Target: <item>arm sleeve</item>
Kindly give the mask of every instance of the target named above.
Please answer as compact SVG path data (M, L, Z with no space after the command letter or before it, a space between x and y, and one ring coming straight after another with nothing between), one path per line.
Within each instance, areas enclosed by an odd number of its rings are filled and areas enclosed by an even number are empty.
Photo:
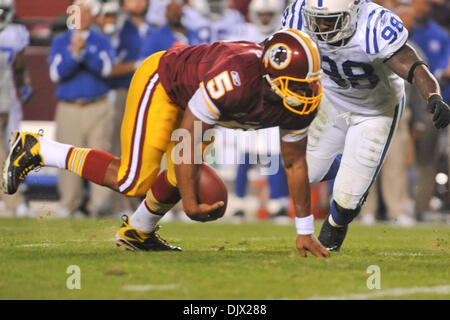
M303 7L305 4L305 0L294 0L286 9L283 14L281 22L283 28L290 28L294 29L301 30L303 24L301 11Z
M381 7L372 11L369 15L365 31L365 39L366 41L365 46L366 52L371 60L384 60L388 59L398 51L408 40L408 30L404 27L400 18L392 12Z
M25 48L29 46L30 42L30 36L28 31L25 26L21 25L17 25L15 35L15 40L16 48L15 48L17 52L23 51Z
M87 49L84 55L83 62L87 67L88 69L102 77L107 77L111 73L115 56L114 51L110 42L108 39L104 39L98 44L98 50L94 51L89 50L89 42L94 40L90 37L88 38Z
M197 118L206 123L212 125L216 123L219 118L220 114L219 110L212 101L208 95L202 83L201 83L199 88L192 97L188 103L188 106L191 111Z
M79 60L73 57L72 52L67 49L68 48L64 46L63 42L56 38L53 43L51 48L49 64L50 64L50 77L52 81L57 83L71 76L74 72L78 70L79 66Z

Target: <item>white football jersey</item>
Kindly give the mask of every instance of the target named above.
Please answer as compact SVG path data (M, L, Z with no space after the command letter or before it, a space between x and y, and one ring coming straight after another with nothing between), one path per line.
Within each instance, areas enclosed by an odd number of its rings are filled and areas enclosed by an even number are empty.
M251 23L243 23L234 28L234 29L232 34L228 35L226 39L223 40L236 41L247 41L251 42L260 43L264 41L269 36L264 34L259 30L257 26Z
M10 64L13 62L17 54L25 49L29 44L29 33L25 26L17 24L10 24L2 31L0 31L0 49L7 57Z
M228 40L235 32L235 28L245 22L244 17L236 10L226 9L223 16L217 20L211 20L196 10L189 6L185 6L183 10L183 24L188 28L198 32L198 36L203 43L213 43L222 40Z
M368 115L377 115L396 105L404 94L404 81L387 67L383 61L389 58L407 42L408 32L397 15L387 9L371 2L366 2L362 6L356 32L344 47L333 50L333 46L325 44L319 44L322 54L322 66L324 73L322 80L325 95L332 104L350 112ZM282 23L284 27L304 29L300 10L304 5L304 0L296 0L284 12Z
M12 66L17 54L25 49L29 44L29 33L25 26L17 24L9 24L4 30L0 31L0 49L4 54L7 57L9 65L12 71ZM12 85L13 92L12 93L12 104L9 113L9 117L7 126L4 132L4 138L6 142L6 145L9 145L8 141L12 132L19 130L19 124L23 117L23 114L21 104L17 96L15 86ZM11 76L11 81L13 84L13 79Z

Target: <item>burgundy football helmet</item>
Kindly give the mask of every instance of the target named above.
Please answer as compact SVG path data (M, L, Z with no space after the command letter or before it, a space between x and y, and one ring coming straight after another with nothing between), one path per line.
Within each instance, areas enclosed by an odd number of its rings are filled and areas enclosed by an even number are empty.
M263 51L263 60L267 73L265 77L269 83L273 91L283 99L284 106L291 111L297 114L304 115L309 114L318 108L322 95L322 86L320 80L322 74L320 53L317 45L307 34L297 30L291 29L283 29L273 34L266 42Z

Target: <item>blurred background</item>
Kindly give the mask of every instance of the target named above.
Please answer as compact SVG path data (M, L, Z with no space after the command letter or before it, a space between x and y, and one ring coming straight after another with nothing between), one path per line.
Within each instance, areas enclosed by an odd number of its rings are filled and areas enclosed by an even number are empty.
M245 40L259 43L280 27L282 13L291 1L277 0L80 0L91 14L86 28L107 37L115 53L109 76L97 80L108 89L92 93L96 99L83 100L79 88L59 90L59 80L52 68L58 67L56 39L68 32L68 24L75 22L70 0L0 0L0 60L4 59L9 66L9 77L14 86L12 99L4 101L0 112L5 152L7 152L10 133L16 128L35 131L42 129L46 137L68 143L75 137L92 147L95 143L116 155L120 156L120 123L132 74L143 59L155 52L182 45L195 45L223 40ZM414 88L407 87L407 110L376 184L373 186L359 219L363 224L389 223L406 227L428 222L450 223L449 178L449 129L438 131L434 129L425 105ZM267 141L278 141L278 129L269 129L246 133L220 128L226 137L225 142L219 146L226 158L217 160L217 154L211 156L210 161L227 184L229 192L229 202L224 221L242 222L251 221L272 221L276 223L291 223L294 215L279 154L279 145ZM94 189L86 182L72 187L56 169L44 168L38 172L30 174L16 197L3 196L0 205L0 215L11 217L53 217L57 218L116 217L124 213L130 214L138 203L138 199L128 199L108 192L93 199ZM410 34L410 42L428 63L431 70L440 81L445 99L450 103L450 0L385 0L376 2L399 15ZM77 127L76 119L64 115L64 103L67 99L67 90L82 107L98 102L97 97L104 98L108 110L106 126L100 128L104 134L100 141ZM314 217L321 220L328 214L332 182L312 186L312 204ZM271 164L260 160L267 154L281 163L280 168L274 175L264 175L264 168ZM166 216L165 220L188 220L178 206ZM74 132L61 133L67 122L74 124Z

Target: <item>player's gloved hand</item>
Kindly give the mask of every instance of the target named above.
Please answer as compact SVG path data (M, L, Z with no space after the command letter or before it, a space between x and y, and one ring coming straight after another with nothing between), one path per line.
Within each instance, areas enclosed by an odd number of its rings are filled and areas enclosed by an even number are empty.
M324 257L328 257L330 256L330 252L323 246L314 234L309 234L311 235L298 235L297 237L296 244L297 248L302 256L305 257L307 256L306 253L307 250L311 252L314 255L320 258Z
M434 93L428 100L427 110L433 114L433 121L436 128L439 129L447 127L450 121L450 110L449 106L445 103L440 95Z

